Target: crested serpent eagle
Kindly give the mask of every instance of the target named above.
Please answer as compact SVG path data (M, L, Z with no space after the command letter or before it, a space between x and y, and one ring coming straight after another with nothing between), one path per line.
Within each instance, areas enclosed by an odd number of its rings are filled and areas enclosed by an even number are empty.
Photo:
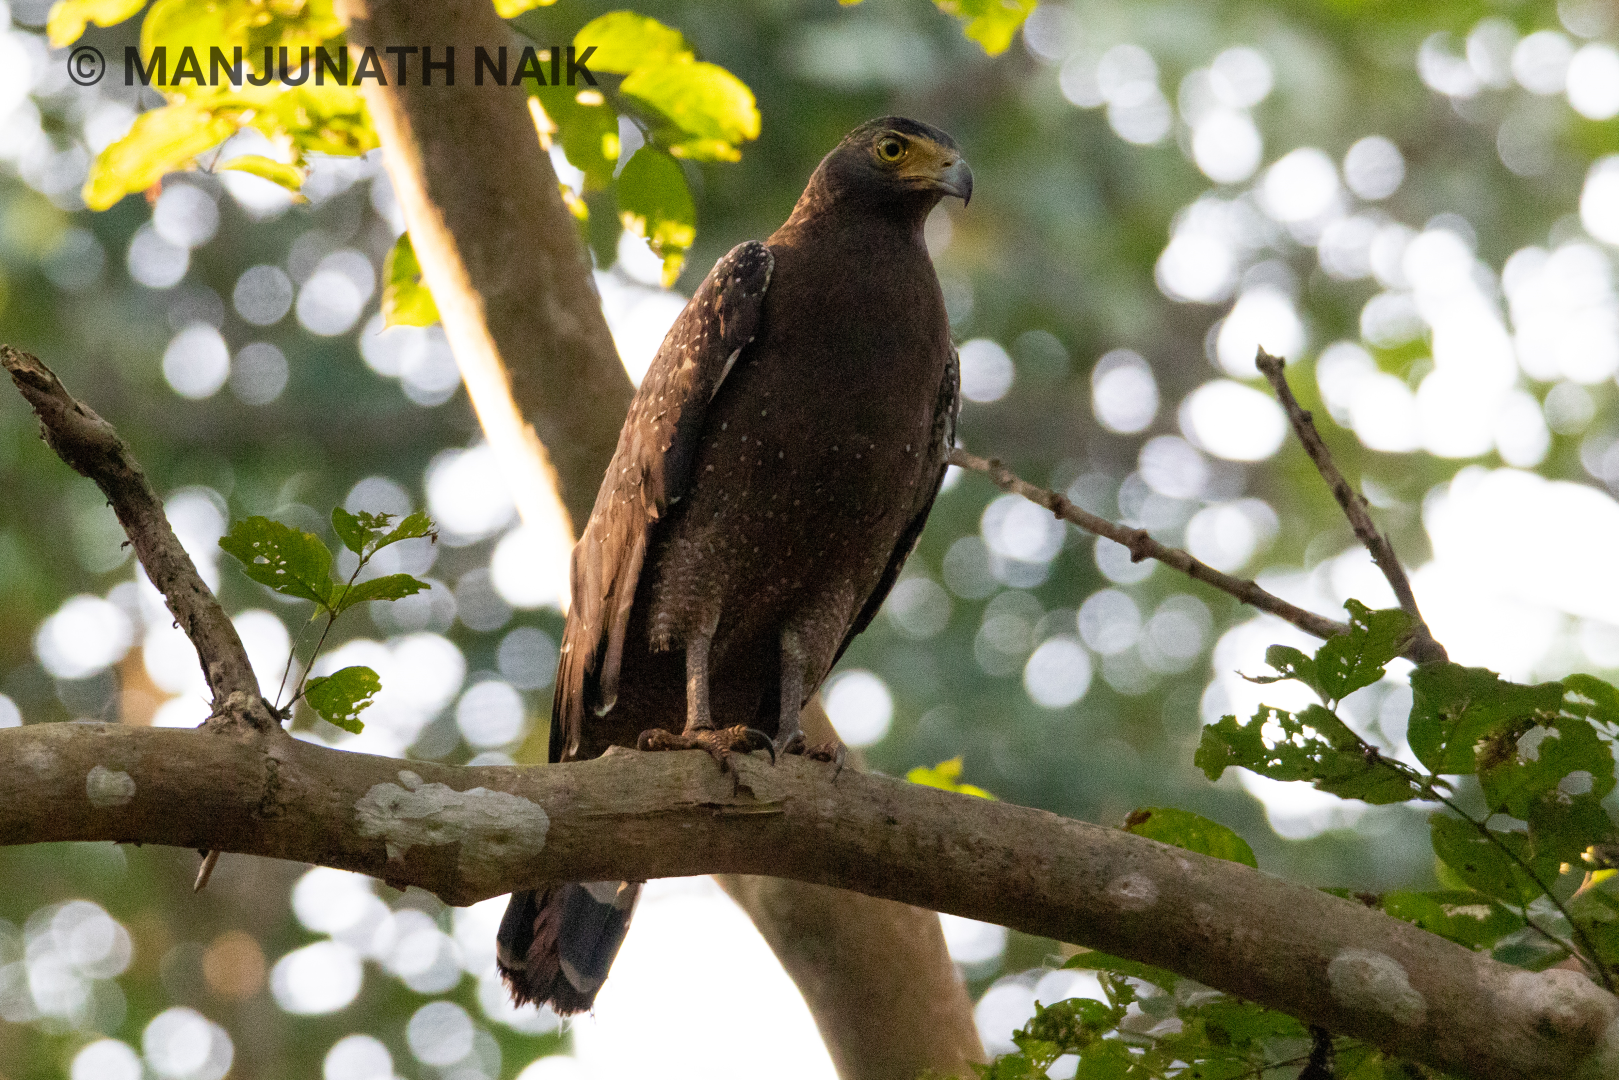
M765 241L739 244L713 267L668 333L636 394L593 510L571 559L572 595L556 681L549 755L552 762L596 757L612 746L703 747L725 764L728 751L771 741L775 752L803 752L799 713L854 636L870 624L916 542L944 476L959 406L959 366L937 277L923 240L924 219L944 196L971 197L972 176L951 136L920 122L887 116L857 127L819 163L787 222ZM512 896L497 939L501 971L518 1002L549 1003L561 1014L589 1009L625 935L639 882L554 883Z

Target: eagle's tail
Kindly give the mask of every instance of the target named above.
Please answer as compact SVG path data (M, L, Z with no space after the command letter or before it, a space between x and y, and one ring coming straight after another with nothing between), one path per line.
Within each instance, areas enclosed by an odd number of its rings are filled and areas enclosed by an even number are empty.
M560 1015L589 1011L623 941L640 891L640 882L567 882L512 895L497 935L497 964L516 1004L548 1004Z

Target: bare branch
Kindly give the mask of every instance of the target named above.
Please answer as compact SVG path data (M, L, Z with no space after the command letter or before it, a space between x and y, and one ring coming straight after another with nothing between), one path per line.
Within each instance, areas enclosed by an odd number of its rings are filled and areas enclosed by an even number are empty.
M208 726L228 728L244 723L254 731L282 733L279 722L260 696L258 682L236 630L172 530L159 499L138 463L113 427L68 392L54 372L34 356L0 344L0 362L40 419L43 440L72 468L95 482L106 496L148 576L195 647L214 702Z
M1090 533L1110 539L1128 548L1134 561L1152 558L1231 595L1242 602L1278 617L1314 636L1324 639L1349 630L1346 625L1291 604L1261 588L1252 580L1240 579L1217 570L1196 559L1184 550L1169 547L1152 538L1147 531L1118 524L1083 509L1061 494L1035 486L1015 475L998 460L981 458L957 447L952 451L949 460L954 465L985 474L1002 490L1019 495L1048 509L1055 515Z
M705 754L614 751L597 760L542 767L459 767L349 753L291 739L243 741L174 730L96 724L40 725L0 730L0 844L118 839L239 852L336 866L427 889L462 905L546 880L620 880L721 872L787 877L980 919L1158 965L1329 1030L1365 1039L1394 1054L1479 1080L1592 1080L1619 1075L1619 1000L1576 971L1515 969L1358 904L1125 832L848 770L832 782L824 765L790 757L773 766L761 757L736 756L736 785Z
M1260 346L1255 364L1271 383L1294 431L1347 517L1357 537L1364 545L1390 585L1402 609L1412 618L1414 637L1408 655L1418 663L1446 661L1448 657L1442 646L1436 641L1421 614L1408 578L1390 542L1372 521L1366 501L1341 474L1314 425L1312 414L1301 407L1286 380L1283 360L1269 354Z

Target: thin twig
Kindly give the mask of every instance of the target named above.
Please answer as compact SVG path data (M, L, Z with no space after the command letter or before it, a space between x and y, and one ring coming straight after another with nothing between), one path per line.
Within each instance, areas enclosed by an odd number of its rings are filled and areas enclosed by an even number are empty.
M1001 489L1021 496L1049 510L1056 516L1090 533L1110 539L1128 548L1133 562L1151 558L1229 594L1244 603L1276 616L1314 636L1325 639L1348 630L1346 625L1291 604L1258 586L1254 581L1241 579L1217 570L1180 549L1168 547L1151 537L1146 531L1116 523L1085 510L1060 494L1031 484L1017 476L996 459L985 459L958 448L950 453L949 463L986 475Z
M194 885L194 892L200 892L205 888L209 881L219 858L220 853L218 849L205 851Z
M1314 425L1312 414L1301 407L1286 380L1283 360L1269 354L1260 346L1255 364L1271 383L1294 431L1347 517L1358 539L1364 544L1391 587L1401 607L1412 618L1414 639L1411 652L1418 663L1447 661L1448 657L1443 647L1436 641L1420 612L1409 580L1388 538L1378 530L1370 515L1366 501L1347 481L1337 467Z

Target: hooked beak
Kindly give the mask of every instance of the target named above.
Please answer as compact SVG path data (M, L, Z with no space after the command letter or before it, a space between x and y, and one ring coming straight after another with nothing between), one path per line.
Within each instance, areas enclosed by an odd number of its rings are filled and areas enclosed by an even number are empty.
M937 184L946 193L963 199L964 205L969 204L973 188L973 175L963 158L958 157L943 168L937 177Z

